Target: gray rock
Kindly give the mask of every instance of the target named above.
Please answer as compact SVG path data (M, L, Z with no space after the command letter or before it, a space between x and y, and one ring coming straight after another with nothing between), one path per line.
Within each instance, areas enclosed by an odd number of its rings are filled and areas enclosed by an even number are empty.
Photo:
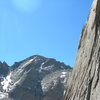
M6 62L2 62L4 63L0 62L0 77L6 77L8 74L10 69Z
M59 62L54 59L50 58L47 58L37 55L30 57L20 62L16 62L12 67L12 69L7 77L1 82L2 88L2 90L0 94L1 96L0 100L61 100L63 97L63 93L66 87L67 81L70 76L72 69L70 66L67 66L63 63Z
M65 100L100 100L100 0L94 0L89 16L89 17L86 24L83 29L81 37L79 44L78 52L77 54L76 63L72 73L71 79L69 79L68 84L68 89L66 90L65 97L64 95Z

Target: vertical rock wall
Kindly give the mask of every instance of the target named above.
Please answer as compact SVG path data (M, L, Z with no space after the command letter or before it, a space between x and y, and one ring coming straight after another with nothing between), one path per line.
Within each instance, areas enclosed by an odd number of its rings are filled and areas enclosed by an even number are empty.
M87 22L82 31L81 39L80 40L78 50L75 66L73 71L71 79L70 79L68 84L68 88L64 96L65 100L100 100L100 0L94 0L93 4L92 5L91 9Z

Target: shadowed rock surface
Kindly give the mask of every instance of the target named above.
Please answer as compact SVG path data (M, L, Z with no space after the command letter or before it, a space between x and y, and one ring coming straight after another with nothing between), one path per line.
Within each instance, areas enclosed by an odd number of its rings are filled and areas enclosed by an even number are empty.
M10 69L6 62L2 62L4 63L0 62L0 77L6 77L9 72L9 68Z
M93 4L92 5L88 20L86 24L83 29L81 37L79 44L79 46L76 61L75 67L74 67L71 78L68 83L68 88L65 94L64 100L100 100L100 0L94 0Z

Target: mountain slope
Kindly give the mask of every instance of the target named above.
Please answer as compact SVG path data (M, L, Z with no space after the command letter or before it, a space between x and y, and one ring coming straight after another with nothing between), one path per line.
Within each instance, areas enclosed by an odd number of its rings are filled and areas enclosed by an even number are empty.
M65 94L65 100L100 100L100 0L94 0L89 16L88 20L86 24L83 29L79 45L76 61L76 63L72 73L72 76L68 83L68 89Z
M47 58L37 55L30 57L20 62L17 62L11 67L12 69L8 75L7 76L1 83L2 87L1 96L2 94L2 100L60 100L63 98L63 94L65 87L66 89L66 84L69 77L71 73L72 68L71 70L70 66L67 66L63 63L61 63L55 60L56 59ZM51 97L52 94L52 99ZM59 93L59 97L58 95Z
M6 62L2 62L4 63L0 62L0 76L2 77L3 75L3 77L7 76L7 75L9 72L9 67Z

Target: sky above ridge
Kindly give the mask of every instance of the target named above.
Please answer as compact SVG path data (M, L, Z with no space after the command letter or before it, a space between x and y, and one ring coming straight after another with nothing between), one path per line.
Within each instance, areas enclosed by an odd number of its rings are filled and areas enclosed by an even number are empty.
M76 54L77 52L78 43L83 25L85 24L89 13L92 2L92 0L86 0L88 1L82 0L0 0L0 61L5 61L10 65L12 65L15 61L19 61L33 55L41 55L47 57L54 58L69 65L74 66Z

